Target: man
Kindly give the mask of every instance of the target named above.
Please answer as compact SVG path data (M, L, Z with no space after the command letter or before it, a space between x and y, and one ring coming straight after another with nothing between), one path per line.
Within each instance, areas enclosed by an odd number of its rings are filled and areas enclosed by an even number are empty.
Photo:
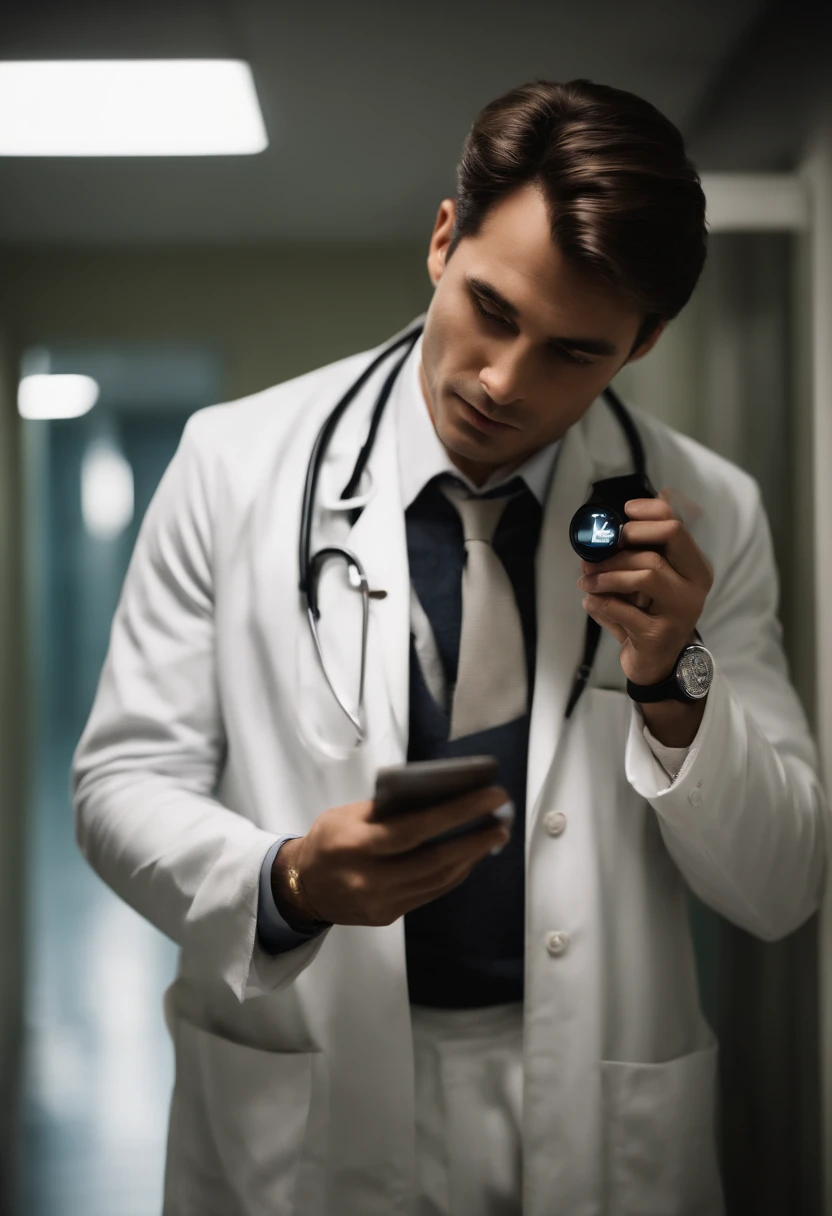
M392 362L381 362L344 411L324 453L312 521L312 547L344 545L365 568L370 595L363 711L358 712L363 598L344 564L323 563L314 643L300 586L298 543L306 471L320 427L379 351L362 353L242 401L201 411L191 421L145 519L122 595L97 699L74 762L78 840L94 868L122 897L182 946L179 974L165 999L178 1070L171 1114L165 1213L296 1213L300 1216L705 1215L723 1210L714 1146L716 1042L700 1011L684 888L751 932L770 940L796 929L818 906L824 873L824 811L812 743L782 655L770 534L755 482L723 459L648 417L635 416L649 476L663 496L630 499L620 549L601 563L581 562L569 544L569 521L596 481L633 473L633 449L601 393L626 361L646 355L692 293L705 257L704 197L677 130L641 98L586 82L533 82L486 106L465 141L456 196L440 204L427 259L434 292L421 335L406 353L361 476L351 477ZM394 763L483 753L499 757L501 785L419 812L377 822L372 801L377 769ZM603 626L588 685L566 717L589 617ZM688 646L701 639L714 661L697 686L674 681ZM431 837L486 816L484 827L437 843ZM513 830L491 816L513 803Z

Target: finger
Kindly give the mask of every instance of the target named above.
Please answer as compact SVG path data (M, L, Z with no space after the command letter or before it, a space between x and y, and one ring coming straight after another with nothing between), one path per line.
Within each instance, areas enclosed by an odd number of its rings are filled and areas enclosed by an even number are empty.
M669 563L668 548L674 541L679 527L678 520L647 523L627 523L622 530L622 547L609 557L600 562L588 562L582 559L581 566L584 574L592 574L621 569L658 569ZM706 569L710 569L706 559L687 532L687 537L700 557Z
M638 597L638 606L646 608L649 604L654 612L671 615L679 599L684 585L679 575L666 562L663 568L655 569L618 570L583 576L578 585L593 595L612 595Z
M589 594L583 599L583 605L588 614L611 631L618 641L623 642L632 636L639 637L643 635L648 624L653 618L648 614L624 600L615 597Z
M678 532L680 525L680 521L668 519L666 520L653 520L629 521L623 526L621 534L621 543L630 548L639 548L652 549L672 543Z
M666 491L662 490L658 498L644 498L627 500L624 505L625 514L631 519L648 520L665 520L677 518L670 503L665 496Z
M623 571L659 570L668 563L664 553L657 549L639 548L626 548L619 551L602 562L593 563L589 562L582 562L583 577L588 577L612 571L625 570Z
M474 867L473 863L457 869L438 882L426 882L410 885L397 892L399 898L392 908L393 913L396 919L443 896L461 884L468 876Z
M400 888L403 892L427 889L432 885L440 885L447 881L453 873L461 869L470 868L489 854L491 850L506 843L510 837L510 829L504 824L494 827L484 828L462 837L428 846L401 857L393 859L387 864L394 867L396 889Z
M442 877L413 884L397 893L396 898L400 895L406 903L408 910L422 906L427 903L446 894L457 887L466 880L476 867L486 861L485 857L480 857L468 863L446 872Z
M713 573L712 568L684 524L677 520L628 522L622 530L622 544L632 549L661 549L663 555L671 565L683 578L710 586Z
M593 608L591 602L593 597L585 596L583 602L583 606L589 616L594 620L602 627L607 629L615 638L618 642L622 644L627 640L628 636L626 630L620 625L604 616L597 608Z

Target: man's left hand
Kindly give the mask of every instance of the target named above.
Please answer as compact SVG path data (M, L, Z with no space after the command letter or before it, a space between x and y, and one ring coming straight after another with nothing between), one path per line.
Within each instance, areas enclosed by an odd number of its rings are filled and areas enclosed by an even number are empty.
M663 490L659 498L632 499L624 505L628 521L622 529L620 548L611 558L599 563L582 562L583 575L577 585L587 592L582 604L589 615L621 642L620 663L627 678L638 685L650 685L668 678L683 647L695 640L694 632L713 582L713 570L683 523L674 514Z

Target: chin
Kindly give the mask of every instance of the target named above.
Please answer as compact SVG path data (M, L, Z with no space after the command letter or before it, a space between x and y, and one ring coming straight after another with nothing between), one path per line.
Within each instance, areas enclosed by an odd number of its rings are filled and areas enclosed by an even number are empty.
M478 442L477 437L471 435L462 422L451 413L447 413L442 417L437 419L435 428L438 436L445 447L449 450L461 456L473 459L481 457L488 446Z
M473 465L479 465L484 470L492 471L510 463L517 461L518 457L516 453L509 451L493 442L480 442L475 438L470 437L452 423L448 426L437 429L437 434L448 452Z

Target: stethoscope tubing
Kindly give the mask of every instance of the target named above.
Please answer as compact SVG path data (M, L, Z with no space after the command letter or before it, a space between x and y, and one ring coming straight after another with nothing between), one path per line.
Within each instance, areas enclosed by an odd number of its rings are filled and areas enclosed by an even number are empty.
M359 453L354 469L340 497L341 503L348 509L371 454L383 412L399 372L425 327L420 323L388 344L371 362L343 395L323 424L317 436L310 456L304 485L299 536L299 591L305 600L308 620L323 673L333 697L356 731L356 746L366 739L363 707L369 615L370 590L366 573L358 557L348 549L329 545L311 556L311 541L315 496L326 451L335 429L346 409L382 362L403 346L408 348L388 374L374 406L367 437ZM358 709L356 715L343 703L327 671L317 627L320 616L318 601L318 576L325 560L336 556L344 559L356 573L363 600L362 633ZM625 435L636 473L646 476L645 455L642 442L630 413L609 385L602 393ZM584 651L565 710L565 719L569 719L590 677L601 632L598 622L588 617ZM361 509L354 508L352 522Z
M324 423L315 441L309 461L304 487L299 535L299 590L317 621L319 614L317 600L317 584L313 572L311 557L311 539L315 496L321 469L329 442L343 413L379 365L392 353L406 344L413 346L424 328L420 324L393 341L375 358L343 395ZM397 374L410 352L409 348L402 360L398 362L385 383L375 406L367 439L362 448L350 479L341 496L344 500L351 497L369 457L384 407L390 394Z

